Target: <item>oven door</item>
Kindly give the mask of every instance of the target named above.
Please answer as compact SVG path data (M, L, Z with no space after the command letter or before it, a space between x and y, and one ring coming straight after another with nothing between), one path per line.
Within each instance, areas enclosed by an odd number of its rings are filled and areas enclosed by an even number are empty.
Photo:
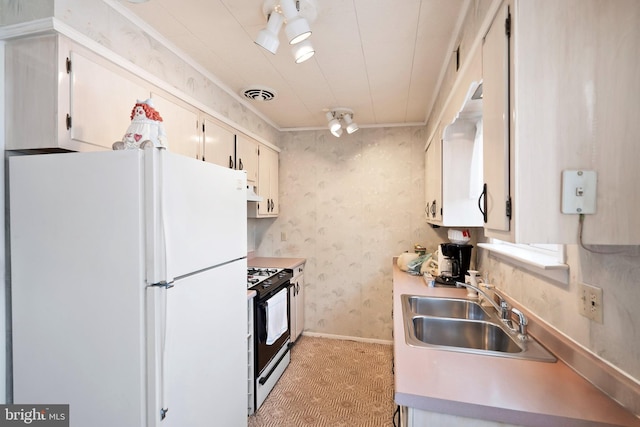
M290 304L288 296L289 281L270 292L266 297L256 301L254 317L255 323L255 333L256 377L260 376L268 365L275 357L279 352L281 348L289 342L290 334ZM271 344L267 344L267 304L268 300L282 289L287 289L287 309L287 330Z

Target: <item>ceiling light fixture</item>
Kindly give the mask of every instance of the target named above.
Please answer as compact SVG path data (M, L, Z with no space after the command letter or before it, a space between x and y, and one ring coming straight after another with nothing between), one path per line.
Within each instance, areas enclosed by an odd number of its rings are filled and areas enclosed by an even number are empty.
M279 42L278 35L282 26L286 23L285 31L288 41L292 47L292 51L296 63L300 63L306 61L314 55L315 51L308 39L311 35L311 29L309 23L315 19L316 15L316 0L264 0L263 7L263 12L267 18L267 27L260 31L254 42L275 55L279 46Z
M300 15L298 8L293 0L280 0L280 5L287 24L285 30L289 43L293 45L302 42L311 36L311 30L309 24L305 18Z
M326 115L328 122L328 128L330 129L332 133L337 130L341 128L341 125L336 117L334 112L327 112Z
M348 134L352 134L359 129L358 125L353 120L354 113L351 109L339 107L341 108L333 108L326 111L326 117L328 121L328 126L332 134L336 137L340 137L343 132L343 127L346 129Z
M335 130L331 130L332 135L338 138L342 135L343 131L343 130L341 127Z
M269 14L267 27L260 31L255 41L255 43L274 54L276 53L279 46L278 34L283 24L284 20L282 16L274 11Z
M301 63L311 58L315 53L315 51L309 40L306 40L293 46L292 49L296 64L297 63Z
M343 117L343 120L346 126L347 134L351 134L355 132L359 129L357 123L353 122L352 119L352 114L346 113L345 113Z

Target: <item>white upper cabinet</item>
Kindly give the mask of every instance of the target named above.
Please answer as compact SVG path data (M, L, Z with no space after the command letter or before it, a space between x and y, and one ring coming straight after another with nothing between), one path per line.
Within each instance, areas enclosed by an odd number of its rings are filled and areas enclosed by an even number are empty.
M9 41L5 46L6 58L6 103L7 107L6 146L7 150L34 149L60 149L76 151L111 150L113 142L122 140L130 124L130 115L137 99L146 100L150 95L150 90L141 79L59 35L52 34Z
M640 174L637 138L640 133L640 121L636 117L640 107L640 80L638 76L640 57L638 53L640 1L603 2L599 0L547 1L534 2L508 0L503 3L483 45L485 180L489 187L487 197L489 222L485 226L485 235L520 243L578 243L579 214L562 214L562 171L567 170L591 170L597 173L596 214L585 216L582 232L584 244L619 245L640 245L640 193L637 189ZM506 194L511 196L511 220L504 219ZM511 38L504 32L507 10L511 17ZM504 167L509 159L509 170Z
M169 95L159 94L154 92L151 96L153 101L154 107L163 119L163 125L165 130L167 141L167 148L172 152L201 160L202 154L202 146L198 123L198 110L179 100Z
M252 185L256 185L258 178L258 151L259 143L255 140L243 134L240 133L236 135L236 169L241 170L245 170L247 173L247 182Z
M510 232L511 202L509 171L510 160L509 137L509 54L510 37L507 33L506 27L509 21L509 4L503 4L494 19L483 41L482 49L483 97L483 165L484 193L480 200L482 211L484 215L484 228L496 232Z
M235 169L235 131L229 127L209 116L205 115L202 120L203 124L204 155L203 160L229 168Z
M257 194L264 199L260 202L251 202L248 206L248 216L253 218L270 217L276 217L279 213L279 152L261 144L259 148Z

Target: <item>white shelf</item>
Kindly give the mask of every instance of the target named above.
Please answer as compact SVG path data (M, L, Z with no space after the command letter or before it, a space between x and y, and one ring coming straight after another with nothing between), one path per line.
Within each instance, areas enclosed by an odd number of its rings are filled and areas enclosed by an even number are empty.
M555 257L550 256L531 250L521 248L516 245L497 244L487 243L478 243L478 247L488 250L492 256L517 267L552 280L565 284L569 284L569 265L558 261Z

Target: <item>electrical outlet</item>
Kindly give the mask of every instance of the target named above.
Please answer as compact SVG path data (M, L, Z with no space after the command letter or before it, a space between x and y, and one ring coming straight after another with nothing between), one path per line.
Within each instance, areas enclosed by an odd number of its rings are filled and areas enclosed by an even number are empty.
M286 232L282 231L281 234L281 241L287 241L287 236Z
M603 292L601 288L586 284L580 284L578 296L579 296L579 310L582 315L598 323L603 323Z

